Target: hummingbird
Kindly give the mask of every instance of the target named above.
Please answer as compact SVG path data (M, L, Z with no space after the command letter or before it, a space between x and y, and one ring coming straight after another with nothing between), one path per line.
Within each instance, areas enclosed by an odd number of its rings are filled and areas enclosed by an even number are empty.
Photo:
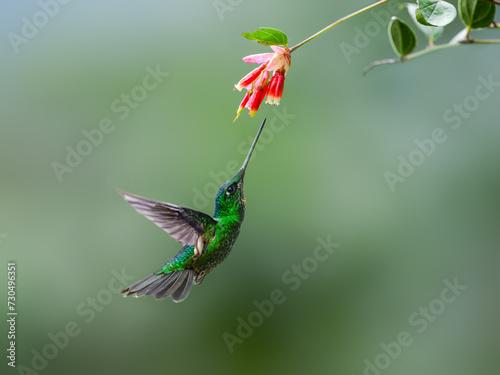
M125 200L138 212L143 215L165 231L174 239L184 245L178 253L158 270L124 289L120 292L127 296L134 295L138 297L145 295L152 295L158 300L170 297L175 302L180 302L187 298L193 283L201 284L206 275L227 258L239 234L241 225L245 216L246 203L243 186L244 176L253 151L267 119L264 119L242 166L235 176L220 187L215 198L215 209L213 217L198 211L168 203L147 199L118 190Z

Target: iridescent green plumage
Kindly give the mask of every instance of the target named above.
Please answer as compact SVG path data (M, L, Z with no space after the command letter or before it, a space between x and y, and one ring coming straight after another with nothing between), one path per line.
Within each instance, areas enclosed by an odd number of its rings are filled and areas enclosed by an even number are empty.
M156 299L162 299L170 296L175 302L179 302L186 298L190 291L193 281L197 284L201 283L206 275L227 258L239 234L241 225L245 214L246 203L243 188L243 182L247 166L266 120L264 119L242 167L233 178L221 186L216 196L214 216L210 216L194 210L166 203L151 200L120 191L119 192L137 211L151 220L184 246L176 255L156 272L124 289L122 293L139 296L146 295L154 295Z

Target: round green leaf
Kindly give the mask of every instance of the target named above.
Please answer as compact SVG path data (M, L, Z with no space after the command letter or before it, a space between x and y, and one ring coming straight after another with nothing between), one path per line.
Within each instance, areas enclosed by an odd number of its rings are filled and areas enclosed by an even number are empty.
M456 18L457 12L454 6L446 1L428 0L418 0L419 7L417 11L417 21L427 26L445 26L452 22Z
M408 3L406 4L408 12L418 29L423 32L428 39L434 41L441 37L445 28L443 27L425 26L421 23L417 21L416 14L418 9L417 5Z
M478 0L459 0L458 6L459 8L459 13L462 20L465 25L470 27L472 24L474 12L476 7L477 3Z
M242 33L242 36L250 40L254 40L261 44L270 46L271 45L281 45L286 46L288 42L287 36L281 31L276 29L270 28L264 28L262 27L257 30L251 33Z
M388 27L389 37L392 46L397 55L401 57L405 57L412 52L416 45L416 36L414 32L407 24L395 17L392 17Z
M472 29L479 28L488 27L494 20L495 13L496 9L495 4L489 2L476 0L459 0L458 7L460 16L465 25Z
M477 4L474 14L473 22L472 23L471 28L481 28L488 27L494 20L496 9L495 4L489 2L479 1Z
M437 26L433 25L426 21L426 20L423 16L421 10L417 7L415 11L415 14L417 22L425 26L435 27Z

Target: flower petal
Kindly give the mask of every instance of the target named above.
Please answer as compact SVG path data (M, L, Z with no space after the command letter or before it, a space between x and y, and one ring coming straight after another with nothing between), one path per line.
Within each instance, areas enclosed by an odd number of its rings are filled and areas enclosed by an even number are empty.
M274 71L283 67L285 62L283 55L277 54L276 53L270 61L266 69L269 71Z
M251 95L250 91L248 91L245 96L241 103L240 103L239 107L237 111L237 115L233 121L233 124L239 116L243 109L246 107L249 100L251 96Z
M249 109L249 113L251 117L254 117L258 110L267 92L267 87L263 86L261 86L255 90L248 104Z
M270 46L270 48L276 53L282 54L286 53L286 50L283 48L279 47L275 45Z
M274 74L271 79L268 93L267 97L266 104L274 104L275 96L274 92L276 91L276 86L278 82L278 78L277 74Z
M267 63L265 63L260 66L256 68L249 73L240 80L235 86L236 89L240 91L247 86L251 84L256 80L267 65Z
M254 117L260 106L267 94L269 89L269 74L266 70L261 77L257 80L254 91L251 97L246 106L249 108L249 113L251 117Z
M284 71L280 69L280 71L275 72L271 80L271 84L269 90L266 103L273 105L279 105L283 92L285 78Z
M243 58L243 61L247 63L263 63L269 60L273 57L274 54L272 53L264 53L262 54L256 54L247 56Z

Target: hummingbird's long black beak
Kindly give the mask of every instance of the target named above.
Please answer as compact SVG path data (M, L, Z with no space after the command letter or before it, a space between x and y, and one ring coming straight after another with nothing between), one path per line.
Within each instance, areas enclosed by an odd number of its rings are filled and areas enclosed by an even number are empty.
M247 156L238 174L240 174L243 178L244 172L245 174L246 169L258 140L265 124L266 120L266 118L265 118L262 123L255 138Z

